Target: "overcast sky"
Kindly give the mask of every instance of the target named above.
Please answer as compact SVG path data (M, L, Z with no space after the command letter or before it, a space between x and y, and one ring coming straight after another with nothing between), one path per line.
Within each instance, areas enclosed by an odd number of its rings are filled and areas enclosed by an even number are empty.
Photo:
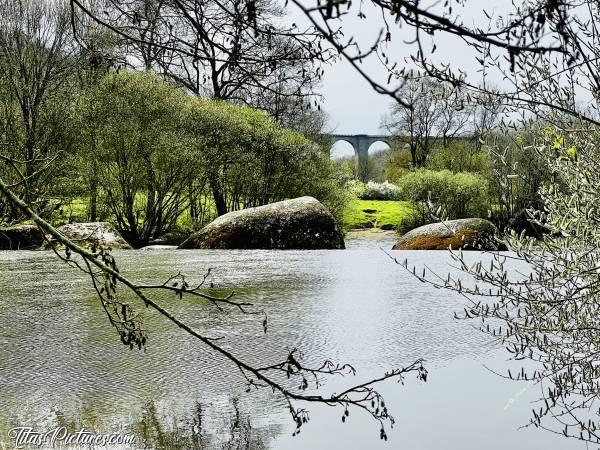
M325 77L320 91L324 97L322 108L329 113L331 126L337 134L386 134L380 127L381 118L388 110L392 100L388 97L375 92L346 61L340 61L325 68ZM479 67L473 54L466 51L464 44L452 37L437 34L436 43L438 49L435 55L440 61L451 62L454 68L459 67L466 72L471 80L480 79ZM345 16L343 23L346 36L352 35L365 49L373 43L382 25L380 13L371 8L370 12L365 10L368 19L360 20L352 16ZM465 24L471 24L482 20L482 10L485 4L486 11L498 14L501 10L502 0L471 0L466 3L469 8L458 10ZM406 26L404 30L394 29L391 46L387 52L391 59L400 62L415 49L405 41L411 41L414 36ZM380 62L373 58L365 62L364 66L381 81L385 81L387 73L383 71ZM301 15L292 11L292 15L297 23L306 23ZM374 144L373 149L386 147L387 146ZM467 14L473 15L467 19Z

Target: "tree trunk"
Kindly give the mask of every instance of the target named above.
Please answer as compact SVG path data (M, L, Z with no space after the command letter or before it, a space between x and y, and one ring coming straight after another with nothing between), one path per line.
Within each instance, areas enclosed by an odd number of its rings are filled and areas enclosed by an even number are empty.
M224 195L222 190L219 185L217 178L215 174L211 174L209 180L212 194L214 199L216 211L218 216L225 215L228 211Z

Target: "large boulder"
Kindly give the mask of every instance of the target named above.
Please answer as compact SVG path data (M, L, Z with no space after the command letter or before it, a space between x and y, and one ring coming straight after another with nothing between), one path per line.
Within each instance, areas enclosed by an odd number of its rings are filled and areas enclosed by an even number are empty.
M0 227L0 250L31 250L39 248L43 242L43 235L35 225L14 225L16 226L4 227Z
M179 249L344 249L344 240L335 220L329 211L318 201L311 197L302 197L253 208L232 212L219 217L201 230L194 234L180 245Z
M442 250L451 247L454 249L462 248L466 250L494 250L498 248L498 244L494 238L496 231L494 224L487 220L476 218L468 218L435 223L422 226L412 230L400 237L394 246L392 250Z
M90 248L96 245L113 249L131 249L131 247L120 234L112 224L105 222L94 222L90 223L74 223L61 226L57 229L61 234L83 248ZM53 242L52 237L48 236L49 242ZM49 248L48 243L45 247Z

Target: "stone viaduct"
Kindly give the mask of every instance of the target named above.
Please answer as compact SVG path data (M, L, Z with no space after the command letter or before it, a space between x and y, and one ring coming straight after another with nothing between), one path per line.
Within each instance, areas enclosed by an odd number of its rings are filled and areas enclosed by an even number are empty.
M348 142L353 148L356 156L356 162L358 178L362 181L367 181L366 179L368 175L368 150L373 143L382 142L390 146L390 136L378 135L365 135L367 134L350 135L335 134L330 135L332 139L332 145L340 141Z

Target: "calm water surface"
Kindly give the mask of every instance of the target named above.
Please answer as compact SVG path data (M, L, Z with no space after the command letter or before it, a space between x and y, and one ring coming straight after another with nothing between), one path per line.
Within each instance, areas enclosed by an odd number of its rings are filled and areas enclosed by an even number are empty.
M166 296L159 298L164 306L210 336L226 336L226 346L239 349L242 356L251 362L280 360L295 346L314 362L328 359L352 363L358 370L357 378L332 379L324 389L333 391L424 357L431 378L424 384L410 374L404 386L393 381L380 387L397 422L386 443L378 439L378 425L357 411L343 425L340 410L313 407L310 421L299 436L292 438L293 425L282 401L262 391L247 393L237 370L148 309L145 313L149 337L147 352L131 351L120 345L84 275L58 262L51 252L0 252L0 444L12 424L29 424L47 428L55 424L86 425L102 432L136 429L149 436L148 445L165 448L189 448L193 444L183 438L203 429L202 442L192 441L197 448L355 449L379 448L394 449L579 449L585 446L538 430L518 428L527 422L532 403L539 391L535 385L503 381L484 367L506 371L505 355L468 323L452 319L454 311L462 310L462 298L421 284L375 247L389 243L355 241L345 251L123 251L116 254L122 272L136 281L155 282L180 271L198 280L209 267L214 269L213 281L220 292L235 288L239 299L252 302L269 314L269 333L262 334L260 318L232 313L224 314L201 302ZM452 270L447 252L393 252L419 266L426 264L444 274Z

